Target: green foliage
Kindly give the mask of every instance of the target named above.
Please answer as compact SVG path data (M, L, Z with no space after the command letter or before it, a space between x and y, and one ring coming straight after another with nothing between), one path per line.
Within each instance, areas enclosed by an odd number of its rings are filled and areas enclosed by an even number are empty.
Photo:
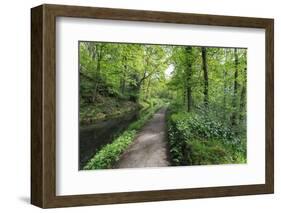
M128 130L138 130L144 126L145 124L154 114L162 105L163 104L159 103L154 106L148 109L142 113L141 112L140 119L136 122L132 123L128 128Z
M142 128L147 121L154 115L155 111L159 109L162 106L159 104L149 109L145 112L146 113L141 115L139 119L130 125L127 130L109 144L100 149L100 151L91 159L86 164L83 169L85 170L100 169L105 169L112 168L112 167L119 159L121 155L133 141L138 130Z
M97 98L97 102L94 104L80 104L79 117L81 126L82 125L88 125L99 121L106 120L122 116L127 113L133 112L139 109L139 105L133 102L110 97L106 97L98 95Z
M164 72L168 64L168 56L165 47L158 45L125 44L111 43L86 42L80 42L79 72L80 74L80 103L96 103L96 96L98 95L127 99L136 102L141 98L142 100L150 98L154 93L158 92L157 85L162 85L165 80Z
M103 148L85 165L84 170L98 169L102 169L111 168L114 162L118 160L120 156L132 141L135 136L136 132L135 130L130 130L132 131L126 131L120 136L116 139L110 144L107 145Z
M223 141L228 142L238 142L232 130L228 127L224 126L221 122L212 120L207 116L201 115L194 113L178 112L180 113L174 114L171 117L172 121L176 122L179 128L182 129L188 129L189 133L188 132L189 137L195 137L209 139L215 139L213 138L225 140Z
M168 126L170 153L174 165L192 165L246 162L246 134L247 50L242 48L219 48L163 45L131 44L92 42L80 42L79 49L79 69L80 89L79 93L80 105L80 124L87 125L103 120L107 120L140 109L142 116L138 121L130 125L126 131L112 142L100 150L87 165L84 169L110 168L119 158L123 152L132 141L137 131L147 122L159 105L167 105L175 103L169 107Z
M197 113L187 113L183 111L175 113L177 107L173 106L168 116L168 133L170 152L173 165L200 165L217 164L246 163L246 148L245 137L241 136L240 137L236 136L230 128L223 126L223 124L218 121L211 121L208 117L196 114Z
M206 48L206 53L205 62L202 56L203 47L183 47L180 46L172 48L171 60L173 64L174 68L173 74L168 84L169 89L172 90L174 104L170 106L168 120L168 133L171 158L174 165L198 165L228 163L242 163L246 162L246 95L247 53L246 49L228 48ZM207 66L203 70L203 61Z
M208 106L208 112L204 104L204 73L202 67L202 58L201 47L192 47L191 54L186 51L186 47L180 46L172 47L171 61L174 68L173 74L168 84L168 88L173 95L173 100L183 105L187 105L187 88L191 87L191 111L208 114L212 118L218 118L229 126L231 125L234 112L236 115L237 123L245 122L246 118L246 95L247 69L247 51L246 49L230 48L213 48L207 47L208 88L208 97L209 101ZM237 82L238 87L235 95L234 92L234 80L236 68L235 60L235 49L237 50L238 63L237 68L238 73ZM191 62L191 70L188 70L188 63ZM238 119L240 116L240 122Z

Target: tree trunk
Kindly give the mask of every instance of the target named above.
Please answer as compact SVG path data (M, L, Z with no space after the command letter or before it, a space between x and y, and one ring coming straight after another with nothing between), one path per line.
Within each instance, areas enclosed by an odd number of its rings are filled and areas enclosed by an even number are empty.
M127 58L125 55L124 60L124 70L122 71L122 75L120 83L120 90L121 94L123 94L124 96L126 86L126 82L127 66Z
M126 83L125 78L125 73L123 73L123 76L120 83L120 90L121 94L124 94L125 92Z
M237 124L237 108L236 110L237 103L237 99L238 83L238 62L239 64L238 57L238 53L236 48L234 49L235 61L235 71L234 76L233 93L233 99L232 103L233 111L231 120L232 126L238 125Z
M125 95L123 94L125 94L126 82L126 70L124 73L124 70L120 81L120 90L121 94Z
M187 62L186 73L186 84L185 91L186 99L185 97L187 109L188 113L189 112L191 111L192 103L192 90L191 86L192 68L192 47L186 47Z
M203 90L204 96L204 104L207 109L208 107L209 102L208 97L208 72L207 59L207 55L206 53L207 51L205 47L202 47L202 65L203 69L204 83L204 92Z
M224 65L223 74L223 95L224 93L223 98L223 112L224 110L223 118L225 122L227 118L226 113L226 106L227 108L226 103L227 87L226 77L227 77L226 65ZM225 56L225 64L227 60L227 53L225 48L224 52Z
M150 94L151 77L150 78L149 76L148 81L145 93L145 98L148 99L150 95L149 92Z
M94 79L95 79L94 86L94 88L92 96L92 100L93 104L95 102L98 91L100 80L100 70L102 55L102 46L100 46L98 51L97 52L97 60L96 75Z
M243 121L244 115L243 113L246 105L246 86L247 82L246 77L247 70L245 67L244 72L245 77L241 91L240 100L240 107L239 112L240 114L239 119L241 123L242 119Z

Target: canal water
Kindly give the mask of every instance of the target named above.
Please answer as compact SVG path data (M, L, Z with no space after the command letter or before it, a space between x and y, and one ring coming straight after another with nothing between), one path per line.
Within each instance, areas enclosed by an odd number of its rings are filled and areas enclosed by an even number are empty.
M79 132L79 169L81 170L88 160L92 158L101 148L107 144L111 143L114 138L123 131L133 122L138 118L139 112L135 111L127 114L121 117L111 119L106 121L102 121L88 126L80 127Z

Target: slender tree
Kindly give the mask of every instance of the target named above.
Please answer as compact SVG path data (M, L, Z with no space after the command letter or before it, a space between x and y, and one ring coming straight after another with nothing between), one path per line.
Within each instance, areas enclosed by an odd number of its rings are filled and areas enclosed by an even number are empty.
M223 105L224 113L223 117L225 121L226 117L226 106L227 86L226 77L227 73L226 69L227 69L226 65L227 59L227 51L228 50L224 49L224 60L223 75Z
M207 56L207 52L206 47L202 47L201 49L202 55L202 65L203 69L204 85L204 104L207 109L209 102L208 92L209 88L208 75Z
M146 99L149 98L150 92L151 80L151 76L147 79L147 83L145 93L145 97Z
M245 67L244 72L244 80L242 86L240 97L240 106L239 110L240 114L239 119L240 123L243 119L244 117L244 114L241 112L245 112L244 111L246 104L246 86L247 80L246 76L247 70Z
M125 55L123 58L123 65L124 69L122 71L122 75L120 81L120 90L123 95L125 93L126 81L126 77L128 69L127 61L127 57Z
M235 126L237 123L237 108L236 110L237 102L238 85L238 63L239 65L238 57L238 53L237 48L234 49L235 65L234 81L233 86L233 97L232 104L233 110L231 120L232 126Z
M103 46L102 44L95 47L92 46L91 48L93 60L96 60L96 71L95 73L93 86L94 86L92 97L92 102L94 103L96 99L97 94L99 89L101 76L101 63L103 55Z
M192 90L191 86L192 70L192 47L186 47L186 54L187 58L186 75L186 82L185 93L186 99L185 97L187 109L188 113L189 112L191 111L192 103Z

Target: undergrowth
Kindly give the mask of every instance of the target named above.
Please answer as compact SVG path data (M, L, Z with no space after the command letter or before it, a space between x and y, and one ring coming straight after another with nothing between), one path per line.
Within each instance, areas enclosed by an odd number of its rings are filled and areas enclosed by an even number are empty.
M171 108L167 116L168 124L168 135L171 161L173 165L198 165L221 164L225 164L246 163L246 136L242 134L239 136L235 135L231 129L220 122L209 119L208 116L201 115L194 113L188 113L183 111L175 112Z
M125 131L111 143L107 145L100 149L100 151L91 159L86 164L83 169L85 170L102 169L107 169L112 168L115 163L119 160L122 154L128 147L133 141L137 133L154 114L161 106L160 102L159 104L154 105L154 107L148 109L139 116L140 118L136 121L129 125L129 126L126 131Z

